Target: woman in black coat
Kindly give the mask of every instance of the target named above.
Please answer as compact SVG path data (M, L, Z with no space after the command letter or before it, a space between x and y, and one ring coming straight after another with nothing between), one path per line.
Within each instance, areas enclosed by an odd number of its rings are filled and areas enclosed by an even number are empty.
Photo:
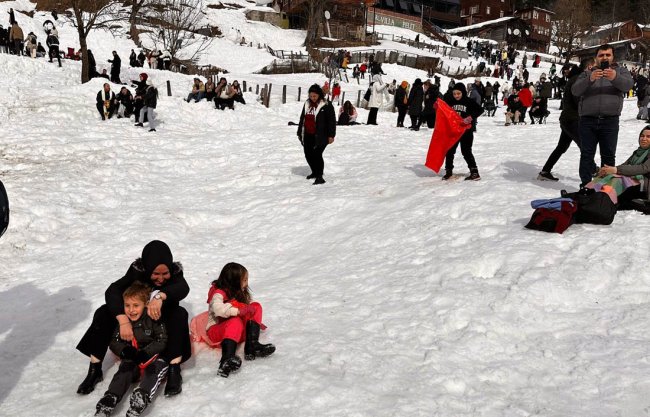
M102 362L115 329L119 327L122 340L130 341L134 335L130 321L125 314L122 294L136 280L153 287L153 296L147 307L147 314L154 320L160 320L167 326L168 342L166 348L159 356L170 364L167 374L167 382L164 395L175 395L181 392L182 379L180 372L180 364L191 357L191 348L188 323L188 312L178 304L189 294L189 287L184 278L182 266L179 262L174 262L172 254L168 246L163 241L152 241L144 247L141 258L136 259L130 266L124 277L112 283L105 292L106 303L96 310L91 325L77 346L77 350L90 357L90 366L87 376L78 388L78 394L87 394L93 391L95 386L103 378Z
M334 109L331 103L325 99L323 91L319 85L315 84L309 88L308 96L310 97L306 101L301 114L298 126L297 134L304 148L305 159L313 172L305 178L310 179L315 179L313 185L324 184L325 180L323 179L324 163L322 155L327 145L333 143L336 135L336 118Z
M408 102L409 108L408 113L411 119L411 126L408 128L416 131L419 130L420 123L419 119L421 115L422 111L424 97L424 93L422 81L419 78L414 81L408 98Z

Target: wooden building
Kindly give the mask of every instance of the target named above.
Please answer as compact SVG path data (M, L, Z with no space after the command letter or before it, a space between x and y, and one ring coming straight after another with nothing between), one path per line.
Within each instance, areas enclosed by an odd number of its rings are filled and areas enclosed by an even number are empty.
M548 52L548 48L551 40L552 24L552 17L555 13L551 11L537 7L530 7L515 11L515 16L519 17L530 25L531 29L531 33L527 41L527 48L539 52Z
M460 0L377 0L374 7L381 12L387 11L390 14L397 14L401 16L408 16L412 19L418 19L423 21L425 26L427 22L440 28L452 28L457 27L461 24L460 17Z
M513 0L460 0L460 13L461 25L466 26L472 25L505 17L511 16L514 9L514 4Z
M490 21L448 30L446 32L451 35L471 37L478 37L493 40L503 44L504 43L511 45L518 49L530 49L529 40L532 30L530 24L518 17L511 16L507 16Z
M590 31L586 32L581 41L582 47L573 51L574 57L578 59L595 56L598 46L605 44L609 44L612 46L616 60L648 65L650 58L650 25L640 25L631 20L630 21L618 22L606 25L593 27Z
M347 40L364 41L366 32L366 22L369 9L375 1L373 0L334 0L332 6L327 9L331 18L327 23L323 16L321 35L328 36L327 27L328 23L332 38ZM273 5L280 13L286 14L289 24L289 28L304 29L307 25L307 14L308 0L276 0Z

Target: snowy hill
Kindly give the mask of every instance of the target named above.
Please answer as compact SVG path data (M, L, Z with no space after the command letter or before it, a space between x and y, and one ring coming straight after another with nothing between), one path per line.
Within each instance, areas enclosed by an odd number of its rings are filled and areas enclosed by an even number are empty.
M611 226L575 225L561 236L524 230L532 212L528 201L577 189L578 151L572 146L555 168L560 183L539 182L534 179L560 136L558 102L552 100L549 124L503 127L503 108L495 118L480 117L474 151L483 180L446 182L423 165L432 131L413 132L395 127L396 113L379 112L379 126L339 127L335 143L325 150L325 186L314 187L303 178L309 173L291 121L297 121L302 104L296 101L264 108L248 92L246 105L231 111L217 111L207 103L184 103L192 76L146 70L163 93L157 111L161 126L155 134L135 128L130 120L99 121L93 104L101 80L79 85L79 65L65 60L63 68L38 60L0 54L0 175L12 203L12 223L0 242L0 359L4 363L0 387L0 416L90 416L117 366L110 354L104 366L105 379L88 397L74 394L87 368L87 359L74 348L104 297L106 285L121 276L150 239L164 239L183 266L192 291L182 304L193 316L205 310L208 286L226 262L235 261L247 266L254 295L263 305L268 329L261 338L278 346L273 357L244 364L240 372L227 379L216 376L220 351L197 345L194 357L183 366L184 392L173 399L159 396L147 412L147 416L489 416L642 416L649 405L648 323L650 280L645 264L650 226L647 217L631 212L620 212ZM325 78L316 74L261 76L250 72L268 62L268 53L247 55L226 37L213 45L213 53L234 69L227 77L304 87ZM635 100L626 100L620 133L618 161L634 151L641 123L635 120ZM116 48L125 58L131 41L94 32L91 47L99 61ZM423 71L385 64L386 79L425 78ZM296 32L274 30L273 41L287 49L299 45ZM48 17L37 12L33 22L21 22L27 33ZM468 172L459 150L455 160L458 173ZM123 80L135 78L141 70L123 68ZM61 28L63 44L74 42L68 28ZM6 8L27 2L0 2L0 16ZM173 97L164 96L165 81L172 83ZM257 24L243 34L253 40ZM344 92L365 87L346 83ZM547 66L530 73L534 81ZM125 414L124 400L114 415ZM359 109L361 122L366 120L367 110Z

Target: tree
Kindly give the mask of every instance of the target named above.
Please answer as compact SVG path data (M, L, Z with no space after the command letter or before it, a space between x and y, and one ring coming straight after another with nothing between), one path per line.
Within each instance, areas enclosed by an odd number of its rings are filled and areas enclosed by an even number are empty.
M557 0L554 6L554 10L555 14L553 24L552 40L559 49L560 54L567 52L567 61L577 42L591 26L592 19L591 16L591 0Z
M307 47L314 47L316 44L319 37L319 29L324 20L324 14L326 7L330 4L330 0L312 0L307 2L307 32L304 44Z
M213 39L210 29L203 30L201 24L204 16L202 0L151 0L147 17L150 23L156 26L156 30L146 33L157 49L166 49L175 57L182 53L185 59L194 60L204 52L210 45Z
M71 10L70 14L65 14L66 18L77 30L82 58L82 65L81 78L82 84L90 80L87 42L87 38L92 29L105 29L111 31L117 30L120 26L115 24L124 20L126 16L122 7L121 1L115 0L46 0L39 3L41 7L47 10Z
M137 24L141 21L142 15L153 2L152 0L128 0L124 2L125 7L126 5L131 7L128 17L130 26L129 32L132 40L138 45L140 45L139 32L137 28Z

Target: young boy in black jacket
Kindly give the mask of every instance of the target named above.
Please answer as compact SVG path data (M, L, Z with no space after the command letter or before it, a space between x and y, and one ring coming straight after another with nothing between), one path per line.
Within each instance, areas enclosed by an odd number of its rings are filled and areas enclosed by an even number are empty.
M168 365L166 361L158 357L158 353L162 352L166 346L167 340L167 334L164 324L160 321L154 321L144 312L149 300L151 289L146 285L136 281L123 293L124 303L124 310L131 324L133 331L133 339L129 341L123 340L120 336L120 326L116 329L110 345L111 351L120 357L122 361L107 390L102 399L97 403L95 416L109 416L128 389L131 384L139 379L141 369L145 368L143 380L130 397L130 407L127 413L127 417L138 417L149 404L161 381L167 373Z
M447 180L453 176L453 161L459 142L461 146L461 152L470 170L470 175L464 179L476 181L480 179L476 162L472 152L473 134L476 129L476 119L483 113L484 109L473 100L468 98L465 85L461 83L456 83L451 92L445 94L444 101L463 118L465 124L471 124L471 128L467 129L458 141L448 151L445 158L445 166L446 172L442 179Z

